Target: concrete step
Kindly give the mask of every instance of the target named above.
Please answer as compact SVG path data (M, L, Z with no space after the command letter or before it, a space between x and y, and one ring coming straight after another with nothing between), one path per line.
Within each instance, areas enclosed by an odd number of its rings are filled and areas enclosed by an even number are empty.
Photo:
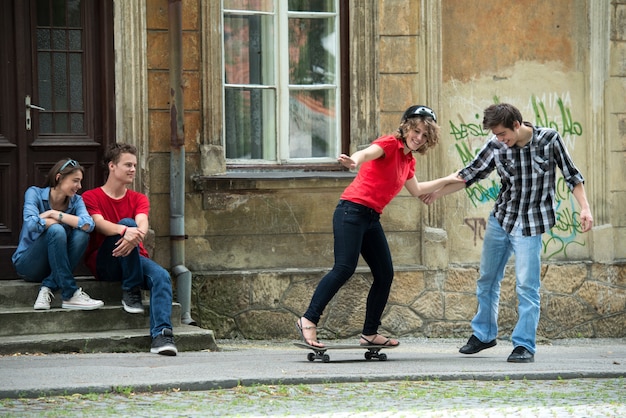
M32 308L39 293L40 283L33 283L18 279L19 280L0 280L0 308L27 307ZM93 298L105 301L105 306L112 304L120 305L122 296L121 284L118 282L104 282L96 280L92 276L76 277L77 285ZM60 307L62 302L60 291L56 291L51 304L52 307ZM144 291L144 299L148 298L147 293Z
M105 301L105 307L91 311L61 309L62 297L57 291L50 310L34 311L33 305L37 297L40 284L27 282L20 280L0 280L0 355L23 353L104 352L149 352L151 341L149 334L150 322L149 291L143 291L143 302L145 309L144 314L130 314L124 311L121 302L122 293L120 282L100 282L91 277L77 277L77 285L92 297ZM212 331L181 323L181 307L179 303L173 302L171 319L174 330L176 344L179 351L218 350Z
M54 353L71 353L124 352L149 352L151 341L147 327L139 329L133 329L93 332L75 332L48 334L33 334L4 337L0 339L0 355L28 354L41 353L47 354ZM208 350L213 351L219 351L212 331L189 325L174 326L175 343L179 352Z
M0 328L0 336L61 333L82 332L95 332L112 330L135 329L142 328L147 330L150 326L150 307L145 304L145 312L141 314L129 314L123 310L122 305L118 302L117 306L107 305L100 309L88 311L80 310L70 310L58 308L47 310L35 310L31 307L5 308L0 308L0 320L3 324ZM181 305L173 302L171 320L174 327L181 325Z

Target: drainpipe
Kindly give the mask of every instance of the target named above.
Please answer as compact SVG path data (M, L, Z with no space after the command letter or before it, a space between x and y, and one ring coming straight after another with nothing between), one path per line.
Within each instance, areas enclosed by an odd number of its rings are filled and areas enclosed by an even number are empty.
M192 277L191 273L185 266L185 255L184 248L186 236L184 232L185 190L185 158L184 135L184 115L182 81L182 0L169 0L169 43L170 65L170 128L171 133L170 142L171 147L170 154L170 236L171 272L177 283L177 297L182 309L181 323L196 325L190 315L191 307L191 289Z

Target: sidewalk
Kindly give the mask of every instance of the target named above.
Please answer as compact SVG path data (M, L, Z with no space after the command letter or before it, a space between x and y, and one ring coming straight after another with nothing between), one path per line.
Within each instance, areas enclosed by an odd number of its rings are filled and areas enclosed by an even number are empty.
M183 352L174 357L160 356L148 353L123 353L0 356L0 398L35 397L49 395L104 393L126 388L139 392L179 389L183 391L205 390L262 384L302 384L405 380L549 380L579 378L607 378L626 377L626 339L574 339L553 341L550 345L538 345L534 363L516 364L505 362L512 349L510 341L498 340L498 346L470 356L459 354L457 349L466 342L458 339L401 338L401 347L386 351L388 361L364 360L364 350L329 350L330 363L306 360L309 351L295 347L292 341L218 341L220 352ZM355 343L351 340L340 343Z

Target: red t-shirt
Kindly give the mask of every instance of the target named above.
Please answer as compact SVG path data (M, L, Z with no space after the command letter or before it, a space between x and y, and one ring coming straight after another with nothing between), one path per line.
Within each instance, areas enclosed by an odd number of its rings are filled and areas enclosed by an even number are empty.
M350 185L343 192L341 199L346 200L366 206L382 214L384 207L399 193L406 182L415 175L415 159L412 153L404 154L404 144L393 136L389 135L377 139L372 143L381 147L385 153L383 157L363 163L360 167L356 177Z
M114 199L110 197L100 187L83 192L82 197L90 215L101 215L106 220L117 224L121 219L126 218L135 219L136 215L143 214L149 215L150 206L148 198L143 194L130 189L126 191L125 196L120 199ZM106 237L99 232L93 231L91 235L85 255L85 263L95 276L96 273L96 260L97 252ZM149 256L142 243L139 243L139 249L142 256L149 257Z

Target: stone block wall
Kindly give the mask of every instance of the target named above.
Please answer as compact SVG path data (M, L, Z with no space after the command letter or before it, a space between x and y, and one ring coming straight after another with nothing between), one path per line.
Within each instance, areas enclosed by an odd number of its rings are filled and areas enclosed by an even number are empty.
M193 312L200 325L213 330L217 338L278 339L298 336L294 323L305 310L315 288L325 271L298 268L297 270L194 273ZM626 337L626 263L612 265L593 263L545 263L542 268L541 315L538 332L539 340L583 337ZM476 311L475 282L478 276L478 266L450 266L447 271L422 269L397 269L389 301L382 320L381 332L399 337L468 337L471 332L470 322ZM362 329L367 293L372 282L368 269L359 269L329 304L320 322L318 335L323 339L349 338L358 336ZM499 317L500 339L509 337L517 321L517 302L513 266L509 265L502 283Z

